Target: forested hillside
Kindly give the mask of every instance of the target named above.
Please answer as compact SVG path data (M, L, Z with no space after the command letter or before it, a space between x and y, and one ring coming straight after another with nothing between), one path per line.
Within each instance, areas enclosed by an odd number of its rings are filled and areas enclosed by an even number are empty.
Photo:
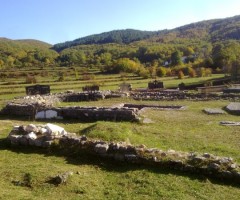
M117 30L89 36L58 44L52 46L46 43L34 40L12 40L4 38L0 38L0 68L5 69L13 68L36 67L59 66L74 67L97 68L106 73L117 73L121 72L134 73L144 77L154 76L176 75L180 73L186 75L197 76L195 75L203 76L213 72L222 72L226 73L239 74L240 46L240 16L230 17L232 18L210 20L190 24L170 30L154 31L142 31L130 29L122 30Z
M55 60L59 54L55 51L50 49L52 45L48 44L47 43L35 40L12 40L4 38L0 38L0 68L6 69L11 68L21 68L25 67L44 66L46 65L55 64Z
M154 35L158 34L160 31L159 32L155 31L156 32L148 31L144 31L129 29L125 29L127 30L116 30L99 34L92 35L81 38L71 41L54 45L53 49L54 49L59 52L60 51L67 48L74 46L81 45L102 44L112 43L123 44L127 44L144 39L149 38Z

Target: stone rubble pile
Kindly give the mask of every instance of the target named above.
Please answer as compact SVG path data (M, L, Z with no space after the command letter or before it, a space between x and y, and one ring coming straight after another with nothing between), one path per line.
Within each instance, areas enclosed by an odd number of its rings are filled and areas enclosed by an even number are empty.
M57 95L34 95L32 96L27 96L19 98L15 98L11 103L23 105L34 105L38 107L51 107L53 106L60 101L60 100Z
M64 136L70 135L70 133L67 133L62 127L52 124L49 123L45 125L38 125L30 124L26 126L14 126L10 133L9 133L8 137L13 145L26 145L42 147L50 147L50 146L55 140L60 138ZM71 134L74 135L76 134Z
M47 148L51 147L53 143L61 149L71 152L79 152L89 154L106 158L121 162L142 164L149 165L153 165L164 168L192 173L201 174L208 176L219 178L222 180L228 180L240 183L240 166L229 157L219 157L208 153L200 154L195 153L179 152L172 150L164 151L160 149L152 148L148 148L144 145L135 146L122 142L115 143L98 140L89 139L85 136L77 136L74 134L67 133L63 128L52 124L42 125L35 125L31 124L26 126L15 126L8 136L9 139L13 145L32 145Z

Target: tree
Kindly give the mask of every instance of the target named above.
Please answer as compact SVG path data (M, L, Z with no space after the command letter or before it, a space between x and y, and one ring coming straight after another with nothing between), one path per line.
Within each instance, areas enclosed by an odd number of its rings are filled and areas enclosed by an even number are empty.
M207 76L207 77L212 75L212 69L210 68L206 68L205 71L205 76Z
M162 77L164 77L167 73L167 71L165 67L160 67L158 68L157 69L157 73L156 71L157 75L157 76Z
M145 79L149 78L150 75L148 70L146 68L142 67L140 67L138 72L137 73L139 76Z
M191 67L189 67L187 68L189 77L194 78L192 77L196 77L196 71Z
M214 46L213 51L213 57L214 65L219 67L219 66L228 74L239 76L240 74L239 70L237 69L236 71L236 68L239 68L239 65L236 65L236 64L240 58L240 43L236 41L229 40L221 43L218 43Z
M150 78L156 78L156 66L152 66L148 68L150 76L152 77Z
M178 73L178 79L183 79L184 77L184 73L180 70Z
M181 52L177 50L178 51L173 52L171 55L171 61L173 66L180 65L182 64L182 59L181 61L182 53Z

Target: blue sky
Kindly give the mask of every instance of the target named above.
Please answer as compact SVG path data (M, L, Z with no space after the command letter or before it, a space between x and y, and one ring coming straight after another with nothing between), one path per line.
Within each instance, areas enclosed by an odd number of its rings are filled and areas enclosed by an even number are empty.
M141 30L156 30L169 29L194 22L210 19L230 17L236 15L240 15L240 0L0 0L0 37L6 37L12 39L35 39L44 41L53 44L67 41L90 35L118 29L124 29L129 28Z

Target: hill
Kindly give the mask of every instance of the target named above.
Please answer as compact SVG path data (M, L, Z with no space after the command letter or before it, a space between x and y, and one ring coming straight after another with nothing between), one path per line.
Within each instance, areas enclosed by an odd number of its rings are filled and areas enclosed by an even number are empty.
M219 69L227 73L235 66L238 66L237 61L240 60L240 16L230 17L231 18L209 20L188 24L171 30L151 31L143 31L130 29L122 30L115 30L111 31L79 38L75 40L53 45L36 40L12 40L5 38L0 38L0 68L12 68L54 66L81 67L85 67L90 68L94 67L103 72L128 72L147 74L146 70L150 70L152 66L158 67L162 66L175 68L182 64L184 58L185 67L190 67L198 69L202 67L206 68ZM176 73L181 69L177 68Z
M57 44L53 45L53 49L59 52L67 48L68 48L80 45L105 44L113 43L122 44L129 44L133 42L144 40L151 42L166 43L176 42L176 40L184 41L184 39L197 39L203 40L209 42L216 42L216 41L232 39L236 40L240 40L240 16L236 16L228 18L203 21L182 26L171 30L153 31L143 31L130 29L122 30L116 30L99 34L92 35L85 37L79 38L75 40Z
M69 41L64 43L60 43L53 46L53 50L54 49L59 52L60 51L66 48L72 47L73 46L82 45L101 44L113 43L122 44L128 44L137 41L149 38L154 35L155 35L159 32L157 31L143 31L131 29L128 29L124 30L114 30L109 32L105 32L100 34L96 34L76 39L77 40Z
M26 40L13 40L6 38L0 38L0 68L3 67L19 67L17 68L25 67L38 66L42 64L49 64L54 62L56 57L58 56L58 53L53 50L49 49L53 46L49 44L41 41L28 39Z

